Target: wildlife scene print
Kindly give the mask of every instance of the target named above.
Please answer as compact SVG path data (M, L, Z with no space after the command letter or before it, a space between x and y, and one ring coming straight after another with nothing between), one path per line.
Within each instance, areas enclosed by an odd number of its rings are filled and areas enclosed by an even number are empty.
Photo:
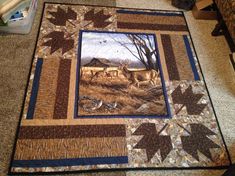
M28 174L62 173L94 171L112 171L122 169L125 176L127 170L140 169L170 169L227 168L231 162L213 107L192 42L183 11L164 11L95 6L52 3L44 3L44 9L41 21L30 74L21 116L16 136L16 140L9 169L9 174L23 175Z
M80 75L79 82L79 93L78 116L99 115L121 115L134 116L138 115L143 116L147 115L158 116L167 116L167 111L165 97L163 90L158 61L158 53L156 46L154 35L144 34L125 33L103 32L91 32L82 32L81 43Z

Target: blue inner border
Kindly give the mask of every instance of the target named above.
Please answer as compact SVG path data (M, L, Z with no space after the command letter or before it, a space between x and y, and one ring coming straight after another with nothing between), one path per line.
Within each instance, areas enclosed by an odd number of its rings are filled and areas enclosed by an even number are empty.
M126 156L118 156L114 157L100 157L82 158L78 158L60 159L56 159L52 160L48 159L44 160L14 160L12 164L12 167L29 167L33 168L46 167L53 167L72 166L79 166L84 165L82 166L89 165L110 164L123 164L128 163L128 157Z
M160 60L159 54L158 54L157 61L159 68L161 80L163 93L166 106L167 114L165 115L84 115L86 116L82 115L83 116L78 115L78 108L79 92L80 72L81 55L82 41L82 33L85 32L104 33L108 33L127 34L146 35L151 35L154 37L155 47L159 53L159 51L158 49L156 35L152 33L142 33L126 32L106 31L86 30L80 30L79 33L79 42L77 64L76 81L75 98L74 117L75 119L82 118L171 118L170 106L169 105L167 93L165 83L161 65Z
M32 89L30 99L28 110L27 114L26 119L33 119L35 108L38 92L40 79L43 62L43 59L42 58L38 58L36 65L34 77Z
M194 59L190 44L188 39L187 35L183 35L183 37L184 41L188 56L192 70L194 75L194 79L197 81L200 80L200 77L197 70Z

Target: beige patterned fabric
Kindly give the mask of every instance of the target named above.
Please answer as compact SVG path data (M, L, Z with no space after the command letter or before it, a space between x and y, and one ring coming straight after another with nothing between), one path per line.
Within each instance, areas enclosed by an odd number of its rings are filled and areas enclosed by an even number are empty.
M215 0L216 3L225 21L231 35L235 43L235 0Z

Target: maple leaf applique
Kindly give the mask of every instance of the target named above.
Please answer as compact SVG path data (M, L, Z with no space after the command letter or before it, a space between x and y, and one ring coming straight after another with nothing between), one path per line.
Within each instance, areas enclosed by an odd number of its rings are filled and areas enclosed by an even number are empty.
M41 45L46 46L47 46L51 47L51 51L50 54L52 54L59 49L62 48L62 54L66 53L68 51L74 47L74 40L72 39L68 39L64 38L64 32L54 31L50 33L43 38L52 38L46 42Z
M190 132L182 126L178 124L179 126L185 130L186 130L189 135L190 136L181 136L182 145L184 150L194 158L198 161L199 161L198 151L199 151L208 158L212 161L212 156L210 150L210 149L215 148L220 148L220 146L215 143L210 139L206 136L212 135L216 135L216 134L201 124L190 124L191 130L191 132Z
M112 16L110 15L106 15L104 14L104 10L98 11L100 12L95 13L95 11L96 10L92 9L91 10L86 13L85 12L84 19L84 20L89 21L90 21L92 22L88 24L91 24L93 22L94 25L93 26L97 28L104 28L113 22L109 22L105 21L107 20Z
M58 12L50 12L52 11L48 12L53 16L52 18L48 18L49 21L53 24L59 26L66 26L66 22L68 22L74 26L76 26L71 22L68 20L76 20L77 18L77 13L74 11L69 7L68 8L67 12L65 12L62 8L58 6L57 11Z
M142 123L133 134L134 135L143 135L142 139L134 146L134 149L145 149L146 151L148 163L151 160L158 150L160 150L160 154L163 162L172 149L172 144L170 136L164 135L164 136L159 134L166 128L168 124L167 124L158 132L156 131L156 127L154 123Z
M186 107L188 115L200 115L204 109L207 105L208 104L198 104L198 102L203 96L203 94L194 94L192 89L192 85L190 85L183 93L181 90L180 84L173 92L171 95L173 100L173 103L176 104L180 104L182 105L176 113L177 114L181 111L183 107Z

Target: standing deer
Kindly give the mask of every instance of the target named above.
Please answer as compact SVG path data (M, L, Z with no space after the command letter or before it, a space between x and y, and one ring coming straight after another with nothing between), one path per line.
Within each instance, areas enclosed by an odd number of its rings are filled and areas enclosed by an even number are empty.
M102 76L103 77L105 75L107 75L107 68L106 67L102 69L104 70L102 70L98 71L94 73L92 72L94 71L91 71L92 75L90 80L91 82L94 78L98 78Z
M108 70L108 68L106 67L102 70L98 71L94 73L93 72L91 69L91 76L92 74L91 78L90 82L91 81L95 78L98 78L102 76L102 77L107 76L105 77L110 77L112 79L114 77L118 77L118 70Z
M140 83L143 82L148 82L152 84L152 85L156 85L156 82L158 78L159 74L160 73L155 70L151 69L152 70L145 70L131 71L128 69L126 65L122 65L120 68L123 74L130 82L128 85L128 87L132 85L136 85L139 88Z
M119 76L118 72L119 71L115 69L114 71L114 69L110 70L107 69L106 72L106 76L111 78L112 79L114 77L118 77Z

